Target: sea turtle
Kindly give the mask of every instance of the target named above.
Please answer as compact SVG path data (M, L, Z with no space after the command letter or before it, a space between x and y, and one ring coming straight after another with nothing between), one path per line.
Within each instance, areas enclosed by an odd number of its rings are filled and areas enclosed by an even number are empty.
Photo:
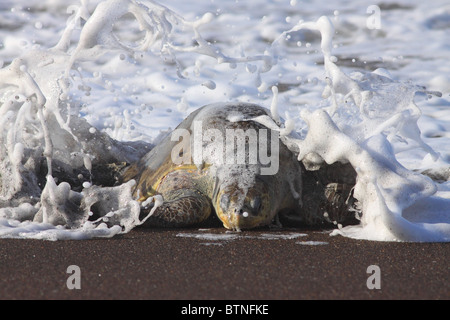
M226 228L238 230L270 225L278 214L302 224L317 224L332 220L339 216L344 220L349 216L347 200L351 195L350 190L356 176L355 172L341 170L342 164L336 164L317 171L307 171L294 152L288 149L284 143L280 142L279 132L270 130L259 122L250 119L260 116L270 116L270 112L264 108L255 104L245 103L218 103L205 106L191 113L177 128L137 162L128 167L122 175L122 182L135 179L134 196L143 202L152 197L159 195L163 197L163 203L154 209L154 202L142 209L141 216L147 215L153 208L153 213L143 225L152 226L182 227L198 224L208 219L214 212ZM347 175L346 181L340 181L339 173Z

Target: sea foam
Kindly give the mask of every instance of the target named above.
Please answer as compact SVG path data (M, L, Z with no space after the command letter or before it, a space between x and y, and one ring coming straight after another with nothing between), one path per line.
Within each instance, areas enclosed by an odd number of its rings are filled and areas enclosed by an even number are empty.
M157 134L180 121L190 111L210 102L237 100L261 103L271 109L272 117L253 119L279 131L282 139L309 169L314 170L327 163L349 162L358 174L354 195L363 214L359 225L338 228L332 233L360 239L392 241L450 241L450 196L445 174L439 183L415 171L438 168L440 172L447 171L449 158L423 139L419 126L421 111L414 101L417 95L439 95L407 81L395 79L386 69L350 72L339 66L340 60L334 52L335 22L342 33L347 32L346 25L325 17L287 27L264 18L257 22L268 45L264 51L247 54L242 47L238 55L229 54L234 43L226 41L226 51L221 44L223 36L219 23L236 20L226 14L202 13L190 21L164 6L152 1L108 0L73 4L66 9L70 16L58 40L46 45L33 45L27 40L6 39L2 56L12 58L0 71L0 237L31 238L54 240L106 237L129 231L142 222L139 218L140 204L131 195L131 185L104 187L91 185L96 165L137 161L158 139ZM291 63L288 59L292 41L309 56L321 56L324 65ZM12 10L6 15L12 31L26 21ZM415 154L414 159L423 158L421 169L414 160L407 169L399 160L409 159L404 155ZM424 23L426 30L439 30L431 15ZM49 22L34 23L34 34L41 34ZM303 80L299 73L300 66L316 76ZM446 79L436 78L435 82L444 89ZM207 41L202 34L207 31L216 41ZM317 102L298 106L297 99ZM257 38L251 26L247 40ZM320 39L319 53L310 48ZM146 144L134 144L126 141L146 140ZM129 25L136 29L128 33L124 30ZM143 35L138 40L131 37L134 33ZM58 180L70 176L71 181ZM435 8L436 17L442 12ZM81 185L76 191L73 183ZM76 172L74 179L68 172Z

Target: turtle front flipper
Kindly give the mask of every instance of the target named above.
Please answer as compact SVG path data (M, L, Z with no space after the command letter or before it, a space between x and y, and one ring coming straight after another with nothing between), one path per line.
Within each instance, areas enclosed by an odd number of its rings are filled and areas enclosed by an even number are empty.
M206 220L210 215L212 210L210 200L200 192L194 189L179 189L168 192L163 196L164 202L154 210L153 214L147 218L143 224L143 226L152 227L184 227L198 224ZM149 207L143 208L140 215L141 220L146 218L148 216L154 205L152 203Z

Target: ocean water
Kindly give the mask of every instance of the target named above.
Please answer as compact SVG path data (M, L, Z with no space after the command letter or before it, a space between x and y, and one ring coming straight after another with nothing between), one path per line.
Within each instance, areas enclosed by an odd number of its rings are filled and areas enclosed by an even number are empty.
M193 111L206 104L235 101L258 103L287 120L286 124L293 132L285 137L291 145L300 147L300 157L307 157L313 167L318 160L351 162L359 174L354 196L360 201L363 217L359 226L338 227L333 234L364 239L390 241L449 241L450 237L450 29L450 6L447 1L386 1L377 4L372 1L302 1L298 0L246 1L148 1L114 0L107 1L7 0L0 3L0 237L33 238L56 240L114 236L139 224L139 203L131 197L131 183L110 189L91 186L89 174L97 161L138 159L143 151L124 142L155 143ZM79 180L86 187L81 191L72 189L69 183L53 177L60 170L80 169ZM94 205L105 214L96 221L87 220ZM44 168L36 161L43 155L46 159ZM110 144L108 136L125 144ZM42 178L38 172L56 173Z

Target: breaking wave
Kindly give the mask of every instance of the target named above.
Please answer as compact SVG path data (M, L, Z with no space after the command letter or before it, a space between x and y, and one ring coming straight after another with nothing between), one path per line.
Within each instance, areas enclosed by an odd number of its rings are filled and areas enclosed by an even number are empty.
M154 134L171 126L173 121L211 99L254 97L270 108L273 116L254 119L281 133L282 139L312 171L326 163L342 162L351 164L359 175L353 192L362 212L360 224L337 228L333 233L354 238L389 241L450 241L450 193L447 186L399 163L398 157L409 150L421 150L433 169L449 168L445 158L423 141L418 123L422 113L414 101L417 94L440 96L410 82L394 79L387 70L347 72L339 66L339 59L333 55L334 23L329 17L321 17L315 21L301 22L277 35L261 54L248 55L244 52L235 57L202 36L201 31L217 18L210 12L190 21L154 1L114 0L102 1L94 5L82 0L79 5L71 5L67 11L71 15L53 47L26 44L24 49L0 70L0 237L31 238L52 240L108 237L127 232L143 222L139 218L141 204L131 196L132 181L122 185L97 186L96 182L102 179L114 180L120 169L109 165L137 161L160 139ZM289 46L285 41L297 37L300 31L313 32L305 36L319 39L323 65L322 98L318 104L297 107L297 116L280 123L279 91L288 90L279 83L271 83L271 75L287 65ZM231 70L237 73L243 69L246 76L241 84L234 78L228 86L219 80L222 71L225 79ZM208 35L220 41L220 30L214 30ZM175 73L165 72L164 64L168 64ZM158 59L164 63L160 65L147 63ZM151 128L146 132L144 122ZM135 28L128 33L127 26ZM317 92L317 86L309 89Z

